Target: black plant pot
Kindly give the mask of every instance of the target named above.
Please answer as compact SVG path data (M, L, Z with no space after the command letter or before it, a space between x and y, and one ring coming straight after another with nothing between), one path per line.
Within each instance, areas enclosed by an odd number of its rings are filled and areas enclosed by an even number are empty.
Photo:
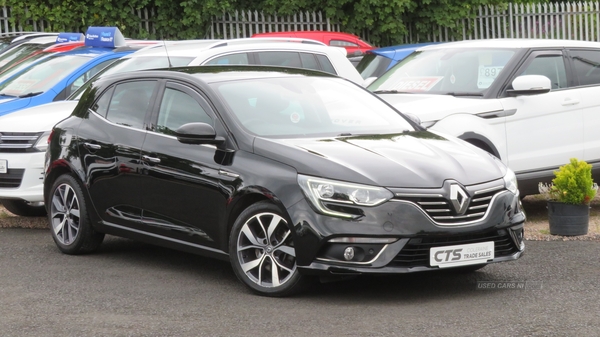
M548 201L547 209L548 208L549 227L551 235L560 235L567 236L584 235L588 233L589 219L589 215L590 205L574 205L551 201Z

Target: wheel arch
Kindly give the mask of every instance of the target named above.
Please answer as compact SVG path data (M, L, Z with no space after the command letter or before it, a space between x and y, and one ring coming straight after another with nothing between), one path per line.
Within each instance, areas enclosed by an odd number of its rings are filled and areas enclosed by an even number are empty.
M282 203L276 196L266 189L257 187L249 187L239 192L237 196L234 197L228 208L227 215L225 220L226 226L224 226L224 231L221 237L223 238L221 244L225 251L228 252L229 240L231 230L236 220L243 211L252 205L261 201L268 201L279 207L285 216L289 224L289 216L287 213L286 209Z
M506 164L507 162L507 152L505 136L505 125L503 121L496 120L492 123L490 119L485 119L472 114L462 113L448 116L434 124L431 128L432 131L438 131L453 136L470 143L494 155Z
M44 201L47 201L52 187L57 178L64 174L71 174L77 178L81 182L83 181L73 168L65 161L57 161L51 165L52 167L46 174L44 178L44 185L43 189L44 195Z
M498 150L494 144L490 140L484 136L474 132L466 132L461 135L457 137L471 144L496 156L497 158L502 159L500 154Z

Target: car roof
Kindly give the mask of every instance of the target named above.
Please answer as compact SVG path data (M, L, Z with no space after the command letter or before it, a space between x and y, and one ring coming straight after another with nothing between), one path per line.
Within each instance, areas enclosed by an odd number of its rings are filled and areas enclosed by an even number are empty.
M298 68L291 68L272 66L232 65L220 66L222 65L210 65L208 66L202 66L180 67L165 69L136 71L109 75L100 79L99 82L108 82L112 83L113 80L118 80L142 77L158 77L168 75L176 77L181 76L186 77L182 74L186 74L206 83L211 83L249 79L271 78L292 77L307 77L305 76L317 77L339 78L338 76L323 72Z
M253 37L268 36L276 36L281 35L279 36L300 35L311 36L332 35L349 37L356 38L361 38L359 36L349 33L344 32L326 31L309 31L303 30L305 31L294 31L272 32L258 33L253 35Z
M528 48L545 48L568 47L583 47L600 48L600 43L588 41L570 40L538 39L487 39L485 40L467 40L455 42L451 42L435 45L426 46L418 49L419 50L431 50L451 48Z
M319 42L315 43L311 40L309 44L307 39L293 39L287 38L269 39L248 38L250 39L216 40L201 40L185 41L161 44L138 51L128 57L151 56L165 56L165 54L174 57L198 57L200 52L213 49L220 51L236 50L280 49L291 50L330 50L321 48L327 46ZM341 47L339 52L345 52ZM310 48L317 45L317 48Z

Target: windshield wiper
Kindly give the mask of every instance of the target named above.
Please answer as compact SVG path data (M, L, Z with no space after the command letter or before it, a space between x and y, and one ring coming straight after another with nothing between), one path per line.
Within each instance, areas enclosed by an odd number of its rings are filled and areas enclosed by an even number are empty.
M43 93L44 92L41 91L37 92L32 92L18 96L18 98L24 98L36 96Z
M0 96L11 97L16 97L13 95L8 95L4 93L0 92Z
M475 96L482 97L483 95L483 93L479 92L448 92L443 94L447 95L451 95L456 97L465 96Z
M378 94L412 94L416 92L413 92L408 91L390 90L375 90L377 91L373 91L373 93Z

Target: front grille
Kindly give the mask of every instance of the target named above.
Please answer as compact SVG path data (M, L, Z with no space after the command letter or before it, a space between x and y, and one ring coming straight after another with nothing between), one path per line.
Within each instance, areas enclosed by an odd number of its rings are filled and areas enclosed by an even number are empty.
M484 217L489 207L491 201L496 194L504 190L504 186L495 186L495 187L473 191L469 191L470 200L465 201L469 203L464 213L458 214L450 200L445 197L441 194L430 194L400 195L395 198L398 200L402 200L411 202L416 204L436 222L440 224L446 224L451 225L480 220Z
M34 133L27 133L5 132L0 132L0 152L27 152L27 150L31 149L36 142L43 133L42 132Z
M509 230L497 230L491 232L480 234L456 235L451 235L436 237L421 237L411 238L404 247L391 262L391 266L402 267L430 266L429 262L430 254L430 249L434 247L450 246L457 245L494 241L495 253L495 258L512 255L518 251L518 247L516 247L508 231Z
M23 169L8 169L6 174L0 174L0 188L18 188L21 184L25 170Z

